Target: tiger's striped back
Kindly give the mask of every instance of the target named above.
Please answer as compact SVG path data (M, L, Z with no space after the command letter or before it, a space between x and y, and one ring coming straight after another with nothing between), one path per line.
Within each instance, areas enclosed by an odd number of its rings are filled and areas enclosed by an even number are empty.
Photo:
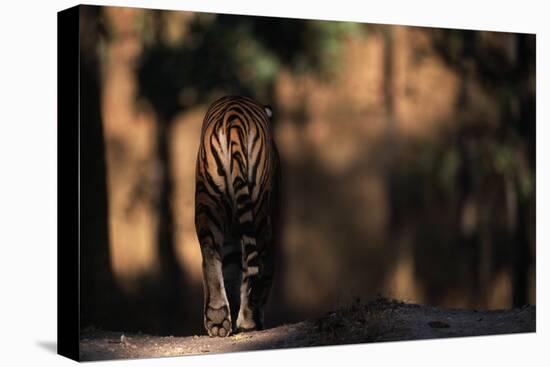
M232 320L237 316L236 329L242 330L259 329L263 323L263 310L270 288L273 269L272 249L274 240L274 225L277 219L279 167L279 158L273 138L270 117L271 111L254 100L244 97L224 97L214 102L207 112L203 124L197 162L196 177L195 222L203 259L204 311L205 327L210 335L227 336L232 330Z

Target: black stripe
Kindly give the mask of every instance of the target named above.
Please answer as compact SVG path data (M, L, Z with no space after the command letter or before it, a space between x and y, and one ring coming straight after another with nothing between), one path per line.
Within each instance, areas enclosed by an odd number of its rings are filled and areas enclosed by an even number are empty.
M265 155L265 151L263 141L260 146L252 164L252 179L254 182L258 182L257 178L258 170L260 166L261 161L260 157ZM268 161L267 156L265 160L264 159L264 164L267 164Z
M233 163L236 162L240 171L241 175L245 172L245 165L242 153L240 151L236 151L232 153L232 158L230 164L230 172L233 172Z
M210 188L217 194L222 196L222 192L218 186L214 181L212 176L207 172L204 173L204 178L206 179L208 186L205 185L205 187ZM212 196L210 193L209 194L209 196Z
M226 111L226 115L229 115L228 119L227 117L227 121L230 125L234 120L239 119L242 117L237 113L232 113L232 111L228 111L227 113ZM231 129L231 126L228 128Z
M198 236L201 247L206 246L208 243L218 256L220 256L221 252L221 244L215 242L214 237L212 233L206 229L203 228L199 231ZM211 239L208 242L207 239Z
M257 251L257 246L252 244L245 244L244 249L244 257L245 259L253 252Z
M238 177L236 177L234 181L234 188L235 192L237 192L244 188L244 187L248 185L248 182L244 180L244 178L240 176ZM238 183L237 181L238 179Z
M267 120L265 115L264 117L265 111L256 104L244 104L243 103L242 108L248 111L248 115L252 115L255 117L251 119L251 120L255 122L256 126L258 126L259 122L261 122L265 125L267 125L268 121ZM258 112L258 111L262 111L263 112Z
M253 207L253 206L251 202L247 202L247 203L238 207L236 213L239 218L247 213L249 213L250 212L253 217L253 211L252 213Z
M256 133L252 142L252 147L250 149L251 152L253 152L256 146L260 140L260 135L261 135L258 129L257 129Z
M240 206L244 204L246 204L250 202L250 198L248 193L246 193L241 195L240 195L236 198L236 202L238 206Z
M259 267L259 256L256 256L249 260L247 260L247 266L250 267Z
M222 262L222 266L226 266L230 264L238 264L240 269L242 269L242 256L240 251L235 251L237 252L232 252L224 256Z
M221 176L225 176L225 173L223 169L223 166L220 155L219 156L218 152L214 146L212 141L216 135L217 134L212 134L210 138L210 150L216 162L217 166L217 173Z
M255 238L255 227L253 222L251 221L247 221L245 222L241 222L239 226L240 228L241 234L253 238Z
M203 193L209 194L206 186L202 180L197 180L196 184L195 189L196 194Z
M212 208L206 205L200 204L197 207L197 216L203 215L206 216L209 221L221 231L219 232L223 232L223 222L222 218L219 217L218 213L216 213L212 212Z

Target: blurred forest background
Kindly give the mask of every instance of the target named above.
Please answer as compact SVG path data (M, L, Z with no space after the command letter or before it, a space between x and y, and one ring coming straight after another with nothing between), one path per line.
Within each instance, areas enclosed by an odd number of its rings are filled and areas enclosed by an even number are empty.
M81 88L81 326L169 335L202 334L202 293L200 253L194 227L194 171L201 124L206 108L215 98L228 94L245 94L273 106L275 133L282 160L284 189L282 246L279 250L278 270L266 317L268 326L314 317L360 298L368 301L379 294L411 302L458 308L507 308L535 302L535 35L184 12L112 7L81 6L80 38Z

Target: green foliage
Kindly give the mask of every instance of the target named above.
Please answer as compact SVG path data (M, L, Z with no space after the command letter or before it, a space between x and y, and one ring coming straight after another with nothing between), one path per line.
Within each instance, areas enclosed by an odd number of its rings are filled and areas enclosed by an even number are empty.
M138 70L141 94L167 116L173 116L176 112L193 104L211 100L215 94L238 94L253 95L260 99L269 99L276 76L282 68L298 73L315 73L326 76L333 75L340 67L339 61L343 43L347 37L363 35L365 27L356 23L245 16L192 13L185 17L172 17L166 12L155 11L144 13L143 17L139 18L136 27L141 33L145 49ZM166 34L167 27L180 30L181 37L176 37L177 42L170 42ZM183 93L194 98L176 98ZM170 24L175 21L182 24Z
M276 53L264 46L259 40L252 36L252 32L248 30L239 33L238 47L234 50L235 54L231 56L236 58L236 63L239 67L238 73L244 83L250 85L253 90L259 91L270 86L281 66L281 62Z
M501 144L495 142L490 145L489 151L490 155L490 160L496 173L500 174L500 175L509 177L513 176L516 171L516 165L514 153L515 150L513 146Z
M306 42L307 47L300 61L296 66L294 70L298 72L305 72L313 70L324 75L332 75L338 71L341 66L340 62L340 57L343 45L346 37L359 37L365 35L365 28L360 23L312 20L313 21L307 21L304 32L304 36L307 40Z
M533 174L529 173L530 174L523 175L519 177L519 190L522 197L524 199L532 198L534 196L535 190L535 178Z

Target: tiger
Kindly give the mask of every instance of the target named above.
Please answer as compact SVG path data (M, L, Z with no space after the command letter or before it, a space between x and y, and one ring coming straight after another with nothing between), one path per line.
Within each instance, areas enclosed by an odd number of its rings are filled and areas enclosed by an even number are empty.
M206 112L203 122L196 166L195 207L195 227L201 250L204 300L203 311L203 322L208 335L223 337L236 333L264 329L264 310L272 284L274 265L273 253L277 242L279 222L280 161L278 151L273 137L272 118L272 109L248 97L236 96L225 96L213 102Z

